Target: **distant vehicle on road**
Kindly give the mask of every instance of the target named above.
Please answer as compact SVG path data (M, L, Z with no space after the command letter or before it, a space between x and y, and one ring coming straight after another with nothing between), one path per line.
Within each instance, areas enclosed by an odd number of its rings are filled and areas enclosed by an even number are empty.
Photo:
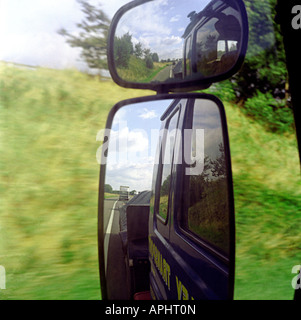
M128 201L129 199L129 187L127 186L120 186L119 200L122 201Z

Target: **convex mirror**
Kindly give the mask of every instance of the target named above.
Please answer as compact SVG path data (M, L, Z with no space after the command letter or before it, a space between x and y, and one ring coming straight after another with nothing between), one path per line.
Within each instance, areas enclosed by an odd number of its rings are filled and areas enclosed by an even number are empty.
M173 0L136 0L122 7L113 18L109 34L108 61L111 74L114 81L118 84L125 87L152 89L156 91L175 91L179 88L189 88L196 84L198 88L207 87L212 83L225 79L234 74L240 67L244 59L248 38L248 28L247 17L244 5L241 0L193 0L189 1Z
M150 205L150 216L163 220L167 219L164 202L169 193L164 194L163 189L169 190L171 170L176 172L177 189L177 193L186 189L184 202L179 198L174 206L181 209L182 214L173 221L184 233L191 234L205 242L224 260L229 262L226 265L229 285L233 284L234 238L234 218L232 180L229 147L224 110L221 102L213 96L205 94L167 94L133 99L117 103L110 112L105 129L99 132L97 140L103 142L97 153L97 158L101 165L99 196L99 239L101 284L103 297L111 299L127 299L129 290L127 286L129 276L124 261L120 234L126 226L123 208L127 201L136 201L133 205ZM121 191L124 186L128 187L129 195L128 200L121 199ZM198 207L209 208L213 202L212 210L199 214ZM157 190L159 179L161 192ZM218 193L218 197L211 196ZM206 189L206 192L199 192Z

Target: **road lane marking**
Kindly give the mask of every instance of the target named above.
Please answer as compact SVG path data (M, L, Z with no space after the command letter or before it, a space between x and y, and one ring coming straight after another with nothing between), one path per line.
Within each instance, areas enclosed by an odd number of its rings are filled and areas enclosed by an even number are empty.
M118 201L119 200L115 201L115 202L111 211L110 219L109 220L106 231L104 239L104 244L105 262L105 270L107 270L107 261L109 240L112 228L113 221L114 219L115 207Z
M171 65L170 68L170 78L173 78L173 72L172 74L173 69Z

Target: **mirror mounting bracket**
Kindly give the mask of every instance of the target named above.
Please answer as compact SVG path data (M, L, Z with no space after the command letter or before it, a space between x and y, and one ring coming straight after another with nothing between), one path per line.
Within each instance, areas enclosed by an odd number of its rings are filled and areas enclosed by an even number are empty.
M154 91L156 91L157 96L158 95L162 94L175 93L186 93L191 92L204 90L209 88L212 84L213 83L200 83L202 84L192 86L190 87L184 87L184 88L179 86L179 87L170 88L167 86L161 85L155 88Z

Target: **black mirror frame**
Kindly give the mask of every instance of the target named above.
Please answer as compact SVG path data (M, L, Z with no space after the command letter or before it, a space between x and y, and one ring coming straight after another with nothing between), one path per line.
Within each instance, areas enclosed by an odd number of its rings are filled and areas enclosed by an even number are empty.
M205 99L210 100L216 103L220 111L224 141L226 162L228 170L228 179L229 189L228 191L230 212L229 216L230 236L229 243L230 241L229 264L229 278L228 297L233 299L234 293L235 269L235 215L234 198L233 185L232 170L229 138L228 133L226 116L224 107L222 103L217 97L210 94L202 93L174 93L170 94L161 94L130 99L121 101L114 105L114 106L110 111L106 123L105 129L111 129L114 117L117 111L126 105L159 100L169 99L173 100L180 99ZM99 264L100 286L103 301L108 299L107 292L106 277L105 273L104 230L103 220L104 212L104 188L106 172L106 163L103 159L105 152L102 152L102 157L100 167L98 203L98 254Z
M205 79L185 80L173 83L138 83L126 81L119 77L116 68L114 57L114 37L118 23L123 15L128 11L140 5L155 0L135 0L121 7L116 13L112 20L109 30L107 48L107 55L109 70L112 78L114 82L122 87L127 88L140 89L153 90L159 93L177 92L199 90L208 88L213 83L227 79L236 73L241 67L245 58L248 44L249 29L248 24L248 19L246 9L243 0L236 0L242 16L242 42L240 55L235 65L227 72L216 76L212 76Z

